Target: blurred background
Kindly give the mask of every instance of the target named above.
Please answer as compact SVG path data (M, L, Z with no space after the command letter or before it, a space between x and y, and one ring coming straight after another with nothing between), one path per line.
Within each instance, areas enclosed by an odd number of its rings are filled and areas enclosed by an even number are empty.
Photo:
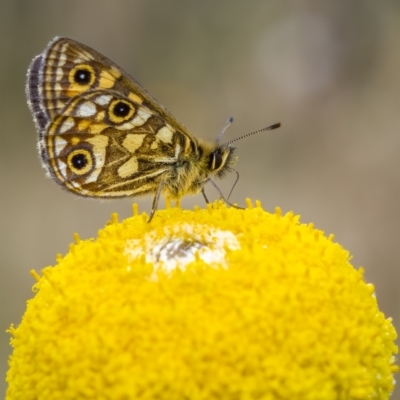
M253 136L237 143L240 178L231 199L244 206L246 197L261 200L265 209L272 211L277 206L301 215L301 222L310 223L330 234L353 255L352 264L365 268L366 280L374 284L380 308L400 329L400 254L399 250L400 144L400 1L367 2L363 0L232 1L98 0L38 1L2 0L0 7L0 118L1 124L0 165L1 198L0 217L1 224L0 335L0 393L4 393L7 359L11 351L7 329L11 323L19 324L34 281L28 271L55 264L56 253L65 254L75 231L83 238L94 237L115 210L122 217L131 216L131 202L138 201L140 210L150 212L151 198L103 201L79 198L62 190L46 177L37 157L35 128L25 100L24 88L26 71L32 58L43 50L55 35L73 37L105 54L133 76L198 137L214 140L228 117L233 115L234 123L225 134L225 141L276 122L282 122L282 129ZM182 200L182 207L191 208L196 204L205 205L200 195ZM219 184L222 191L228 193L235 179L234 174ZM219 196L211 186L206 190L210 200ZM399 389L392 399L400 399Z

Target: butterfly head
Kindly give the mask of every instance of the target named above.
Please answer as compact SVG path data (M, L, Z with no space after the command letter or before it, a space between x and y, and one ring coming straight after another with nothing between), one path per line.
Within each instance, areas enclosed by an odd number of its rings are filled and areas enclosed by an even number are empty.
M231 171L237 160L237 157L235 153L235 148L229 144L223 144L225 145L218 146L215 150L210 153L208 163L208 168L211 174L217 175L221 179L226 173Z

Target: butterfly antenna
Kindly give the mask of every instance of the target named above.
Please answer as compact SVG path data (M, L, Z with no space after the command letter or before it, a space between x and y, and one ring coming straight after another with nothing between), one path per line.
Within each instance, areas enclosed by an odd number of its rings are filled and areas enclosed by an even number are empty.
M217 138L217 143L218 145L223 135L227 129L231 124L233 121L233 117L230 117L226 122L224 126L219 134Z
M224 144L223 146L226 146L232 143L247 137L252 135L257 134L264 131L277 129L277 128L281 127L281 123L276 123L274 124L269 126L261 129L244 135L234 139ZM221 133L220 136L222 136Z

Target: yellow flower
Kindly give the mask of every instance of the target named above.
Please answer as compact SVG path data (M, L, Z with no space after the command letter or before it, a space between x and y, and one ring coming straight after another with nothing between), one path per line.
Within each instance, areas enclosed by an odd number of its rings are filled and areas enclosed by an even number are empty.
M68 399L265 400L388 399L394 387L396 333L390 318L385 318L378 308L373 285L364 282L362 269L353 269L348 252L313 226L299 223L299 218L291 213L282 216L279 209L273 214L264 211L258 202L254 208L249 200L247 210L228 209L219 202L202 210L186 211L176 208L158 211L151 223L134 208L134 216L119 223L116 214L95 240L80 240L78 236L65 257L58 256L57 266L44 268L41 275L31 272L38 281L34 287L36 294L29 304L18 328L11 327L13 352L7 377L8 384L7 399Z

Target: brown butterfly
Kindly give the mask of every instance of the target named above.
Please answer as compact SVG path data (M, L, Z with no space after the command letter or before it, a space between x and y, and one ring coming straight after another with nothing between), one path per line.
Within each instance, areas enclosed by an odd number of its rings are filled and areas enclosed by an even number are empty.
M155 195L149 222L155 214L161 193L176 200L188 194L202 193L208 203L203 186L210 181L216 186L211 178L216 177L221 178L232 169L237 159L232 141L219 145L222 131L215 144L194 137L138 83L113 62L94 50L74 40L55 37L43 52L34 58L28 70L26 92L29 106L39 133L38 146L42 163L49 176L66 189L82 196L102 198L117 198L150 194ZM275 124L262 130L278 128L281 124ZM231 204L222 196L226 203Z

